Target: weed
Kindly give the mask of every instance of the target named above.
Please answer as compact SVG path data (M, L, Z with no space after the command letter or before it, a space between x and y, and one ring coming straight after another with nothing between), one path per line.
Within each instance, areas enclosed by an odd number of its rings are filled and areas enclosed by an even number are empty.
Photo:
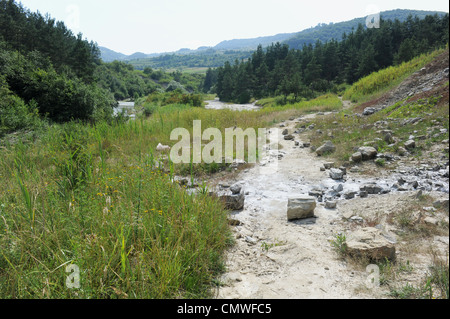
M347 254L347 245L346 241L347 239L345 234L343 233L339 233L335 235L335 239L330 242L335 251L340 255L338 256L345 257Z

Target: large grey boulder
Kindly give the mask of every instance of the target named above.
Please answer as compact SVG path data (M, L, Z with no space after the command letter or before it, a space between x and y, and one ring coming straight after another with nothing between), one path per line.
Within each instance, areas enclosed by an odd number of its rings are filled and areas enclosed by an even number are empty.
M364 117L365 116L369 116L377 112L378 111L377 109L372 107L367 107L369 108L365 108L363 112Z
M416 146L416 144L414 140L408 140L408 141L404 143L404 145L407 150L411 150L415 148Z
M314 212L317 205L316 203L316 199L311 196L304 195L294 198L290 198L288 201L287 215L288 221L309 218L314 217Z
M325 144L320 147L316 150L316 154L319 156L321 156L327 153L332 153L336 151L336 147L334 145L331 141L326 141Z
M331 179L336 180L340 180L344 178L345 172L344 171L340 169L332 168L329 173Z
M366 161L368 160L375 159L378 153L378 152L374 147L366 146L364 147L360 147L358 150L359 154L360 152L362 156L362 160Z
M360 191L362 192L366 192L368 194L378 194L382 192L383 190L383 188L375 183L369 183L365 184L360 187Z
M363 158L363 157L362 153L358 152L357 152L352 155L351 160L356 163L362 162Z
M382 132L384 141L388 144L392 144L395 143L395 140L393 136L393 132L390 130L383 130Z
M231 189L229 189L221 191L217 194L218 196L224 204L226 209L235 211L244 209L245 199L245 195L243 190L241 186L237 184L234 185L229 188Z
M382 261L387 259L390 260L395 260L396 254L396 247L382 235L382 231L376 228L368 227L357 230L349 235L346 242L347 251L350 256L359 257L365 257L374 260Z

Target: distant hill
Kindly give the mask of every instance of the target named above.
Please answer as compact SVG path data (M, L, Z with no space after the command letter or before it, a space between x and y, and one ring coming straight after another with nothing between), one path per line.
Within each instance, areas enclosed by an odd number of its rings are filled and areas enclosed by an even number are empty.
M111 62L115 60L121 61L125 59L127 56L124 54L116 52L105 47L99 47L101 53L101 57L104 62Z
M357 28L359 24L365 25L366 16L348 21L336 23L324 24L320 24L314 27L295 33L284 33L272 36L267 36L249 39L236 39L223 41L213 47L201 47L196 50L183 48L176 52L168 53L156 53L152 54L136 53L128 56L100 46L102 59L106 62L111 62L115 60L124 61L128 61L136 67L141 69L147 66L154 68L206 67L215 67L223 64L225 60L232 62L236 59L244 59L250 56L252 52L260 45L265 47L277 42L288 44L291 49L301 49L304 44L315 44L318 40L325 42L334 39L341 41L343 33L348 33ZM405 21L411 15L422 20L425 16L437 14L441 15L446 13L435 11L426 11L397 9L380 13L383 20L393 20L397 19L401 22Z
M112 50L105 47L99 47L101 53L101 57L104 62L112 62L116 60L119 61L128 61L142 59L149 58L153 58L161 55L165 53L158 53L146 54L141 52L137 52L131 55L126 55Z
M297 33L286 33L282 34L277 34L279 35L261 37L250 39L241 39L227 40L220 43L213 48L219 50L255 50L260 44L264 47L271 45L273 43L279 42L283 42L293 37Z
M292 35L291 37L283 42L289 45L293 49L301 49L305 43L307 45L316 43L318 40L325 42L334 39L340 41L344 33L350 33L352 30L357 28L359 24L365 25L366 16L361 18L357 18L350 21L327 24L320 24L317 26ZM437 14L441 15L445 14L444 12L430 11L406 10L396 9L398 10L386 11L381 13L381 18L385 20L393 20L397 19L401 22L406 21L409 15L422 19L429 15Z

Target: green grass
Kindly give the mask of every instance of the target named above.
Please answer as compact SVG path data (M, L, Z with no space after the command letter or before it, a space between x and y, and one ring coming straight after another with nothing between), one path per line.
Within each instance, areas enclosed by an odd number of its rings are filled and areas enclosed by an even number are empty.
M280 111L290 109L300 110L306 113L333 111L340 110L343 106L342 102L336 94L328 93L313 99L298 102L294 102L286 104L285 98L281 96L262 99L257 102L257 105L261 106L267 111L270 109Z
M388 121L386 128L393 130L394 137L398 138L402 141L407 141L412 131L417 131L416 136L423 135L427 136L429 128L436 125L434 121L441 124L443 127L448 129L448 123L449 113L448 106L437 106L438 98L430 98L412 102L402 101L369 117L361 117L355 116L347 111L343 111L335 114L318 118L313 121L316 125L315 130L309 134L313 146L320 147L327 140L331 140L336 147L336 152L328 155L341 163L348 161L357 148L362 147L366 143L377 148L380 153L397 153L400 146L403 146L402 142L391 146L383 140L383 136L374 124L379 121ZM430 149L433 143L439 142L448 138L448 133L443 134L436 138L432 136L440 130L431 131L430 137L423 141L417 141L417 146L415 150L412 150L412 155L420 157L422 152ZM419 116L424 120L420 123L404 125L400 125L401 121L406 118L418 117ZM387 166L387 162L378 162L377 164L381 167ZM316 130L321 130L324 134L317 134Z
M417 285L407 284L401 287L391 289L390 296L399 299L449 299L449 269L448 260L443 260L433 255L433 260L424 279Z
M161 159L156 151L157 144L174 145L177 141L170 141L170 133L177 127L187 128L192 133L193 120L201 120L203 129L216 126L223 132L227 127L254 128L265 128L279 115L279 111L265 112L235 112L228 110L209 110L176 104L157 108L149 118L141 117L134 121L87 125L76 122L49 126L36 141L26 141L1 147L0 163L0 298L92 298L96 299L117 298L208 298L215 279L224 269L224 251L232 243L226 212L218 200L208 195L206 184L202 185L199 193L194 195L170 180L174 174L205 176L227 167L218 164L174 165L167 159ZM81 270L81 289L67 289L65 267L70 264L76 264Z
M2 186L0 190L0 298L207 298L213 280L223 269L223 252L231 242L226 213L220 202L206 194L193 195L171 181L170 173L155 166L156 155L153 151L158 130L161 136L172 127L167 123L159 123L159 117L149 121L121 123L110 126L103 123L91 127L77 123L53 126L34 144L18 144L1 149L0 164L0 178ZM81 269L81 288L77 290L66 289L66 264L75 264Z

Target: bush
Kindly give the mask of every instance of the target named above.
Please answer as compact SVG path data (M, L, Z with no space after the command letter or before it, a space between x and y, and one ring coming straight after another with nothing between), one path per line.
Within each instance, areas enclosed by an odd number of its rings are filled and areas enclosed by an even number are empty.
M183 85L182 85L178 82L173 80L173 81L170 82L166 90L166 92L170 92L178 90L179 91L184 92L182 93L187 93L187 92Z
M37 105L33 101L27 104L20 98L15 95L6 87L0 85L0 137L8 133L27 128L32 128L38 125L40 121L37 110Z

